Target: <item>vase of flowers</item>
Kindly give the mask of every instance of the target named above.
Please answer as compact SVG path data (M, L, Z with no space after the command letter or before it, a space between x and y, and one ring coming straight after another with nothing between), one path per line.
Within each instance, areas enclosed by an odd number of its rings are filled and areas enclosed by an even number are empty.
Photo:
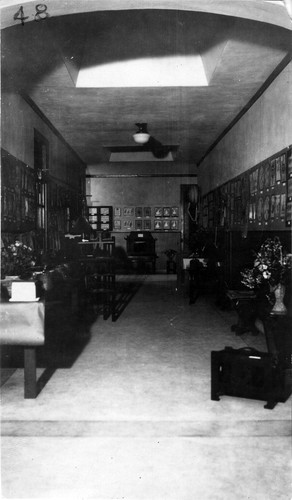
M278 236L273 239L269 238L261 245L260 249L255 255L253 267L248 269L244 269L241 273L242 278L241 282L248 288L256 290L264 290L267 295L274 294L273 306L271 314L286 314L286 308L283 302L285 291L285 286L288 280L291 267L291 254L287 254L284 250Z
M8 276L19 277L26 277L31 273L31 269L35 264L35 257L33 249L27 245L18 240L14 241L16 242L6 245L1 248L1 277L3 278Z

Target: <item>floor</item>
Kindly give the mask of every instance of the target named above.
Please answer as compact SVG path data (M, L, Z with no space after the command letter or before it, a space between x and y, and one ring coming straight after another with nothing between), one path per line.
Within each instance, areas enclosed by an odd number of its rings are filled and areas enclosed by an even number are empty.
M23 400L23 370L20 364L2 386L2 498L65 498L109 500L291 500L291 398L285 403L280 403L272 410L264 409L264 401L223 396L219 402L210 400L210 352L229 346L236 348L250 346L266 351L264 334L254 337L249 334L235 336L230 327L236 320L235 312L218 308L212 295L205 293L190 305L184 287L178 289L174 275L130 275L119 279L122 300L117 321L105 320L89 309L81 322L67 316L62 323L57 313L58 304L51 306L54 313L48 316L47 326L50 337L46 350L39 353L38 374L41 390L36 400Z

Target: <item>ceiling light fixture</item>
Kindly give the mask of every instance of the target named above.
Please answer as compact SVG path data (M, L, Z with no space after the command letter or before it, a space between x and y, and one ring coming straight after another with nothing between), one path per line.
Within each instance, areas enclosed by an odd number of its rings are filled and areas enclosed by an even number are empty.
M140 145L146 144L149 140L150 136L147 130L147 123L136 123L136 125L138 128L137 132L133 135L134 141L138 144L142 144Z

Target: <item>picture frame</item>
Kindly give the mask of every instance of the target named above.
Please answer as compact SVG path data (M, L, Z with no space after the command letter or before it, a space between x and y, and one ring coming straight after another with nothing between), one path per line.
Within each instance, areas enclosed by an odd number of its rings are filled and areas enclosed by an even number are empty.
M121 230L121 220L119 219L115 219L114 222L114 230Z
M163 215L163 207L155 207L154 210L154 216L157 217L162 217Z
M287 184L287 192L288 200L291 201L292 199L292 178L289 178Z
M124 207L123 212L124 217L133 217L134 215L134 207Z
M253 173L250 173L249 176L250 190L250 194L253 194L254 192L254 180ZM234 193L234 189L233 188L232 193ZM232 185L233 187L233 182Z
M281 180L281 158L279 157L277 157L275 161L276 163L275 162L276 167L276 171L275 176L276 182L280 182Z
M280 217L281 207L281 196L282 195L279 194L275 195L275 217L278 218Z
M143 213L144 211L144 217L146 218L150 218L151 216L151 207L147 206L148 207L144 207Z
M253 186L254 192L257 192L258 188L258 176L259 170L260 169L256 168L253 173ZM240 197L240 193L239 191L239 195Z
M253 203L249 203L249 219L252 223L253 219Z
M170 228L170 220L168 219L164 220L163 221L163 229L165 230L169 230Z
M270 215L270 197L268 196L266 196L264 202L263 210L263 214L265 222L268 222Z
M151 221L150 219L146 219L145 221L144 219L144 230L151 230Z
M292 178L292 149L290 149L287 154L287 176L288 178Z
M131 219L126 219L128 220L124 220L123 226L125 230L132 230L133 228L133 220Z
M163 207L163 217L170 217L171 209L170 207Z
M280 213L280 217L283 219L285 219L286 213L286 193L282 193L281 196L281 202Z
M143 212L143 211L142 207L136 207L135 210L135 217L138 218L142 218Z
M269 190L270 186L270 163L268 162L267 161L264 168L265 172L265 179L264 186L266 190Z
M270 177L270 186L273 187L275 186L276 182L276 162L274 158L271 162Z
M274 219L276 214L276 196L274 195L271 196L270 211L270 215L271 219Z
M263 199L261 196L258 200L257 207L257 220L260 222L262 220L263 210Z
M158 219L154 221L154 230L162 230L162 220L160 219Z
M259 169L259 190L262 192L264 188L265 182L265 169L264 165L261 165Z
M291 226L292 218L292 201L288 201L287 203L286 212L286 226L289 227Z
M281 180L283 183L286 182L287 178L287 158L286 154L283 154L281 157Z
M171 230L178 230L179 226L178 228L178 221L179 223L178 219L172 219L170 222L170 226Z
M135 230L142 230L142 219L138 219L136 220L135 221Z
M172 208L171 206L171 217L178 217L179 215L179 208L177 206L173 206Z
M121 217L121 208L119 207L115 207L114 210L114 216L117 217Z

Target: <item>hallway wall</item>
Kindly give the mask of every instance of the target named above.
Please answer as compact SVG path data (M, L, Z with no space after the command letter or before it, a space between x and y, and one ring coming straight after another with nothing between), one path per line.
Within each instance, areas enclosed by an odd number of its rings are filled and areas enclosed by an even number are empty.
M198 183L202 189L202 195L221 185L281 150L292 144L292 65L291 61L254 104L225 136L203 161L198 168Z
M11 92L3 92L1 95L2 105L1 103L2 123L6 125L2 127L1 136L1 145L6 151L32 168L34 167L34 128L38 130L49 142L50 146L49 157L49 163L50 175L79 188L79 173L84 171L85 165L65 142L61 140L45 122L19 94Z

